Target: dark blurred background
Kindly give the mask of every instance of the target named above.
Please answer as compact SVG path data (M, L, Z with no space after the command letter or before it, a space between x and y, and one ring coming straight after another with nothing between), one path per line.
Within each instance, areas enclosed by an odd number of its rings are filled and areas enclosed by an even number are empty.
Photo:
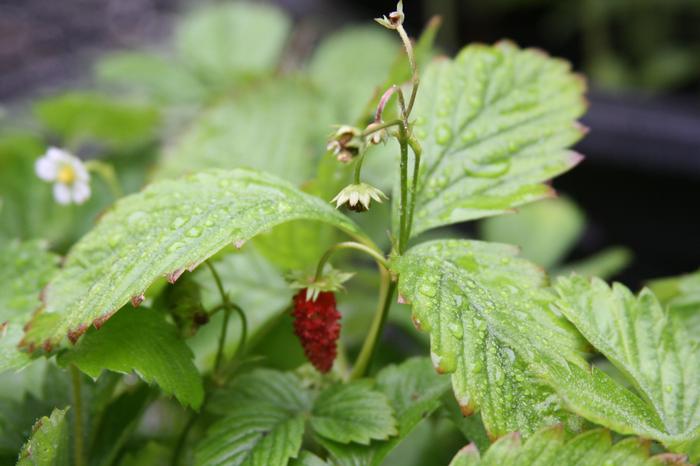
M572 172L554 181L555 187L577 201L587 213L588 225L583 239L570 258L583 257L611 244L629 246L636 259L619 278L633 286L650 278L692 271L700 266L700 113L700 0L423 0L406 0L407 30L415 36L434 13L444 16L438 43L446 53L454 53L461 45L472 41L491 42L508 37L523 46L535 46L572 61L574 68L588 76L590 109L583 121L592 131L576 149L587 156L586 161ZM3 107L11 107L21 100L59 88L89 84L90 66L94 59L106 51L165 43L179 12L192 8L199 2L183 0L0 0L0 101ZM394 9L394 1L277 0L296 20L311 42L344 23L363 23Z

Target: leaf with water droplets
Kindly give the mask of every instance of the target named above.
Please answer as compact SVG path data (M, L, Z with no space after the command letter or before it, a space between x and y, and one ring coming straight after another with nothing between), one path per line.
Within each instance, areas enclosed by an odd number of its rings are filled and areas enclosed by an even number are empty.
M575 412L597 423L625 434L637 434L663 442L670 450L689 454L692 462L700 461L700 358L697 345L677 318L663 308L654 294L646 288L636 297L623 285L615 284L611 287L599 279L573 276L557 280L556 288L560 296L558 306L563 314L572 322L589 342L609 360L631 384L632 389L627 388L599 370L572 369L568 372L563 371L549 381Z
M560 425L541 429L524 442L518 433L511 434L496 442L480 455L475 445L471 444L459 451L449 466L536 466L558 466L562 465L593 466L660 466L664 465L689 466L683 459L674 455L662 454L651 457L649 455L650 445L642 439L628 438L613 444L611 433L602 429L591 430L574 436L568 433Z
M532 264L515 256L515 247L474 241L446 240L423 243L413 248L392 263L392 267L399 275L399 293L413 305L413 320L419 328L430 333L433 364L439 372L452 373L453 390L464 414L468 415L479 409L488 433L494 438L516 430L527 434L544 424L552 424L568 419L557 396L537 376L543 361L565 359L582 364L580 338L569 324L548 309L554 297L541 287L546 282L543 272Z
M65 416L67 409L54 409L49 417L44 416L35 423L33 427L31 436L22 448L19 455L17 466L66 466L70 464L69 429Z
M439 226L503 213L519 205L552 195L552 190L543 182L569 169L580 160L580 156L566 149L579 139L584 131L575 121L585 110L584 81L571 73L568 63L550 58L536 50L518 48L512 44L503 42L494 46L472 45L467 47L453 60L437 61L428 66L423 74L414 113L416 117L414 133L423 147L422 163L417 193L414 234Z
M30 349L42 345L48 350L62 342L70 332L76 338L91 324L99 325L134 297L142 295L157 278L167 276L173 282L185 270L190 270L223 248L233 243L241 244L260 233L287 221L300 220L325 222L357 237L363 236L355 224L324 201L302 192L276 177L252 170L239 169L207 171L180 179L155 183L140 193L120 199L111 211L104 216L94 229L73 246L66 259L63 268L46 288L43 309L30 323L24 342ZM193 227L203 230L198 236L191 234Z
M7 370L21 368L30 362L30 356L17 350L17 346L22 336L22 327L30 317L31 313L40 306L39 294L56 270L58 261L58 257L46 250L45 245L38 241L24 242L0 240L0 373Z

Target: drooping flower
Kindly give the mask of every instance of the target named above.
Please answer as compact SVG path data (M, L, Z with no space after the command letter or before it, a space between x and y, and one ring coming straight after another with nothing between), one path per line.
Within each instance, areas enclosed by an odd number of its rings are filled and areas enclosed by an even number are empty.
M331 138L327 146L327 150L331 151L336 157L339 162L344 163L349 163L359 154L362 146L361 135L361 131L357 128L345 125L338 128Z
M337 355L337 343L340 333L340 314L337 309L335 297L333 292L319 292L315 300L309 299L306 289L302 289L294 296L293 301L294 306L293 311L295 333L300 340L306 356L319 372L324 373L329 372Z
M331 201L336 203L337 209L346 203L350 210L361 212L368 210L372 199L380 203L382 202L382 198L388 197L379 189L365 183L358 183L349 185L342 189Z
M398 1L396 8L396 10L390 13L388 19L386 15L381 18L375 18L376 22L389 29L396 29L403 24L405 16L403 10L403 5L401 0Z
M35 171L38 177L45 181L54 183L53 188L53 196L57 203L65 205L73 202L77 204L81 204L89 198L91 193L89 182L90 176L82 161L71 154L61 149L50 147L44 155L35 162Z

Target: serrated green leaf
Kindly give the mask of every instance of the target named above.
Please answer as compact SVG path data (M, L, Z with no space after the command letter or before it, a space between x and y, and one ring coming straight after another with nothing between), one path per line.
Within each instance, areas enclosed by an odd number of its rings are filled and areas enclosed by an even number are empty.
M237 377L226 387L215 392L207 409L214 413L226 416L214 423L196 449L195 464L208 466L221 465L233 466L237 465L282 466L287 464L290 458L296 457L300 448L304 431L305 413L311 409L311 397L308 389L303 387L298 377L293 374L265 369L258 369L250 373Z
M146 383L156 383L166 393L174 395L183 405L189 405L196 409L200 406L204 395L202 379L192 361L193 355L174 327L167 322L159 311L148 309L127 309L111 317L100 330L92 329L69 351L60 355L59 360L62 365L75 364L81 371L96 379L104 369L127 374L135 371Z
M399 291L401 299L412 304L414 321L417 327L430 333L432 360L438 372L451 373L454 393L464 413L469 414L479 408L486 428L491 436L499 436L517 430L528 434L543 425L559 422L567 418L552 390L537 379L536 371L544 361L566 359L583 364L579 337L568 324L549 309L553 297L541 289L545 279L541 269L526 261L515 257L515 248L505 245L473 241L445 240L424 243L413 248L392 263L392 268L399 276Z
M565 149L581 138L582 130L574 121L584 112L585 104L582 95L585 86L582 80L571 73L568 63L549 58L540 51L519 48L509 43L500 43L494 46L472 45L467 47L453 60L436 61L426 68L423 74L414 112L416 119L414 133L423 146L422 163L416 203L414 234L439 226L503 213L519 205L552 195L552 190L543 182L571 168L581 157Z
M236 406L259 402L265 403L283 410L298 412L311 410L312 400L309 390L304 387L299 377L292 373L266 369L257 369L253 372L234 378L225 388L215 391L209 404L207 410L218 415L223 415L235 411Z
M649 457L649 444L641 439L629 438L613 444L610 433L602 429L591 430L574 436L568 435L560 425L540 430L524 442L518 433L510 434L493 444L481 458L474 444L467 446L458 453L450 464L452 466L556 466L564 465L593 466L609 465L622 466L661 466L665 464L683 466L688 464L681 458L665 454Z
M65 415L68 409L54 409L50 417L44 417L38 420L34 426L31 437L24 445L19 455L17 466L69 466L69 449L68 426L66 422Z
M692 462L700 459L700 359L697 346L676 319L668 315L652 292L645 288L637 297L621 284L614 284L611 288L601 280L573 276L557 280L556 286L559 296L558 307L592 345L606 357L633 384L634 392L625 388L600 371L586 371L579 368L550 381L572 409L586 418L622 433L643 435L660 441L672 450L690 454Z
M379 439L383 440L397 434L396 423L391 406L386 396L382 393L373 389L370 381L359 381L346 384L336 384L321 392L315 403L310 423L317 434L334 441L342 443L354 442L368 445L371 439Z
M195 464L199 466L214 466L218 465L235 466L239 465L252 466L285 466L291 458L296 456L301 446L304 429L304 418L299 415L291 415L276 406L261 402L239 406L234 414L215 423L207 432L197 448L195 455Z
M206 90L200 81L184 67L157 55L141 52L120 52L101 57L96 66L96 74L99 80L116 86L133 93L138 93L166 103L179 103L198 102L206 96Z
M270 73L277 67L291 27L291 22L282 11L269 5L250 2L233 2L233 3L214 5L201 9L186 17L176 31L176 45L181 58L205 82L217 87L230 87L231 83L246 76Z
M548 269L553 266L559 264L576 243L583 232L585 219L581 210L571 201L565 198L557 198L534 203L526 206L513 215L506 215L485 219L480 225L481 238L487 241L506 243L520 246L522 257L532 261Z
M28 347L43 345L47 350L61 343L70 332L74 340L93 323L101 324L132 298L137 302L153 281L165 275L172 282L187 269L191 270L224 247L233 243L239 246L259 233L287 221L302 219L329 223L352 235L361 236L357 226L322 200L306 194L274 176L250 170L234 170L212 170L176 180L169 180L153 184L140 193L120 199L112 210L103 217L96 227L74 246L66 258L63 268L45 290L45 308L32 321L31 328L25 336L25 343Z
M58 257L46 250L46 245L39 241L33 241L25 242L0 240L0 323L9 321L14 322L24 323L32 312L40 306L39 293L56 271L58 263Z
M309 85L299 81L281 80L270 83L222 101L202 114L164 156L156 175L157 178L171 177L211 168L255 168L280 176L296 184L300 184L313 176L319 152L323 147L326 135L333 120L327 105Z
M340 443L323 440L322 444L331 452L336 463L343 466L354 465L371 466L377 466L381 464L387 455L412 433L416 426L440 406L440 399L449 389L449 380L445 377L438 376L434 371L429 360L425 358L412 358L399 365L391 365L384 368L377 374L377 389L387 396L395 413L397 424L397 434L386 441L372 441L367 447L356 444L345 445Z
M649 287L659 299L663 305L668 306L672 309L682 310L689 309L700 313L700 270L696 272L675 277L671 277L653 280L648 285Z
M34 108L35 113L40 122L65 141L75 144L82 142L99 142L120 145L127 145L142 142L151 136L159 120L159 115L155 108L141 104L131 104L94 93L71 92L39 101Z
M31 313L40 306L39 294L54 274L58 264L58 257L46 250L45 245L38 241L25 242L11 241L0 239L0 373L12 369L18 369L27 365L31 360L29 355L18 350L17 346L21 339L23 332L22 327L30 317Z

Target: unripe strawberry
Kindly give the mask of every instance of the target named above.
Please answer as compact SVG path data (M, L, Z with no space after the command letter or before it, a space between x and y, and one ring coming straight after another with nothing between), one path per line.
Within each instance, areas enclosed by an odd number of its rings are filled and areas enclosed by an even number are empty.
M333 292L319 292L315 301L307 299L307 289L302 289L293 298L294 307L293 312L295 333L299 338L304 349L305 355L319 372L326 373L331 369L337 354L337 343L340 333L340 314L336 307L336 301Z

